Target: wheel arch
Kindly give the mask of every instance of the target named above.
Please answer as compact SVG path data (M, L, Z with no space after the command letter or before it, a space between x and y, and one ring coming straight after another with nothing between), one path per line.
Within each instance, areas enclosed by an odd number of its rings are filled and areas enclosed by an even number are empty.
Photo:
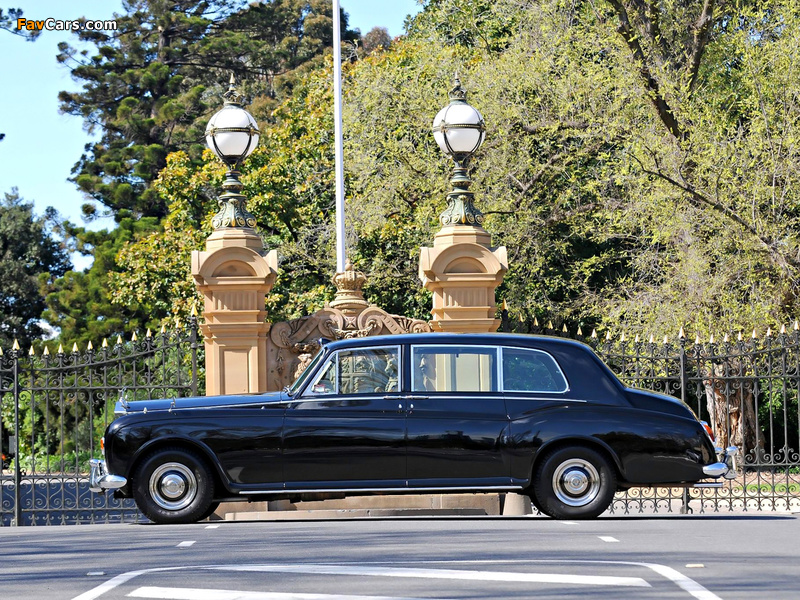
M621 462L616 452L607 444L598 438L582 436L571 436L558 438L548 441L540 447L533 458L531 473L531 487L534 483L535 475L539 466L546 456L555 450L577 446L590 448L602 454L609 462L614 469L618 481L625 481L624 474Z
M138 449L129 463L128 472L132 477L136 472L142 462L152 453L168 448L176 448L189 450L198 454L209 466L214 480L216 497L223 497L222 490L230 492L227 479L214 453L208 446L194 439L182 437L160 437L149 441Z

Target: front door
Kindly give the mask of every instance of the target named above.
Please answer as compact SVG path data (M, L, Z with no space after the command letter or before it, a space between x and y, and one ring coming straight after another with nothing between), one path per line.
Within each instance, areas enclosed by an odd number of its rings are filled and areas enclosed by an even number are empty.
M399 380L400 346L388 346L341 350L332 354L300 397L289 404L285 416L283 449L286 489L298 490L329 489L373 489L404 488L406 484L405 401L401 398Z
M407 415L408 463L409 488L506 487L510 485L510 466L505 451L509 422L499 383L498 350L494 347L484 347L419 345L411 348L410 367L411 383Z

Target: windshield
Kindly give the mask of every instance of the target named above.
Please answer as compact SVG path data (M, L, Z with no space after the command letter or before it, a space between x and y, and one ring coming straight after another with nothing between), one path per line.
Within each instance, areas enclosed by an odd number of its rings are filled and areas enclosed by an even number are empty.
M294 383L290 385L286 391L291 395L295 395L302 386L309 376L316 368L316 367L321 360L325 353L322 348L320 350L301 374Z

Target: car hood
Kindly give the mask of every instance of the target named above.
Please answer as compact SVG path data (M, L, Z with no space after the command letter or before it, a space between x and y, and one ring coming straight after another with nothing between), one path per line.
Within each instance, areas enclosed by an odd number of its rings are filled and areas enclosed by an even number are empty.
M117 402L115 408L115 414L119 415L143 412L194 409L203 409L252 404L257 403L275 403L287 400L289 396L284 392L269 392L271 393L218 396L203 396L179 398L129 401L123 399Z

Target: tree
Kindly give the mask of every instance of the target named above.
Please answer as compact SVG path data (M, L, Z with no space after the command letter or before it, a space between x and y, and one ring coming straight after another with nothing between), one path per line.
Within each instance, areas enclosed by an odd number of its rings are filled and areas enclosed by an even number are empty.
M23 37L28 41L35 41L41 33L42 29L17 29L18 19L23 17L23 11L19 8L13 8L7 9L4 13L4 9L0 8L0 30L4 30L15 35Z
M46 304L40 286L62 275L70 268L69 255L62 240L57 237L62 233L60 220L55 210L48 207L43 216L37 217L33 211L33 204L24 202L15 189L5 195L0 207L0 347L8 348L16 338L24 349L29 347L34 340L42 336L45 331L38 322Z
M90 268L84 272L69 271L56 278L51 279L44 288L46 295L46 309L42 314L43 318L60 330L60 338L69 344L78 343L83 350L90 341L96 347L106 337L113 342L117 335L123 335L135 331L143 332L147 326L156 326L161 321L149 312L147 307L136 302L132 295L128 294L125 302L117 305L112 304L109 288L109 281L115 271L121 270L117 263L117 254L125 244L158 228L157 219L150 217L140 219L126 218L121 220L114 230L89 231L82 228L70 227L71 234L76 238L81 251L92 254L94 260Z
M362 44L364 50L368 53L382 49L387 50L391 45L392 39L386 27L374 27L364 36Z
M59 61L70 66L74 80L84 83L81 92L60 92L61 111L83 117L87 130L101 129L101 140L88 146L73 170L74 180L80 189L120 219L131 214L162 218L167 208L150 185L166 164L166 157L171 151L182 150L198 162L203 149L204 128L211 112L219 109L218 92L232 71L243 82L246 93L261 97L265 113L277 94L281 77L324 51L332 41L331 5L323 0L278 0L246 6L244 2L185 0L125 0L125 14L116 15L117 32L81 31L78 39L95 45L97 53L79 52L65 43L60 44ZM94 204L83 206L86 217L95 216ZM345 39L355 35L346 29L347 17L343 15Z

